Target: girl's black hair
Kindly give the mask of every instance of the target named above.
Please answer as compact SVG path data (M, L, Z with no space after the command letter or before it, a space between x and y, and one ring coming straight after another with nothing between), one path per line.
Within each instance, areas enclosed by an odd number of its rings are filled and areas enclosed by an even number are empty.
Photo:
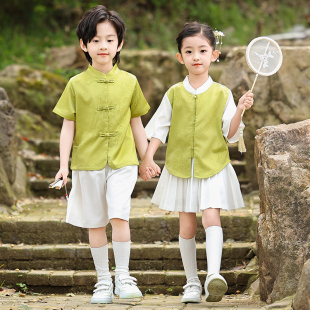
M112 24L116 31L118 39L118 46L120 46L124 36L126 28L124 22L118 13L114 11L108 11L105 6L101 5L97 5L91 9L85 12L85 13L77 26L76 31L78 38L82 40L85 46L96 36L96 32L97 24L105 21L109 21ZM120 52L117 52L113 60L113 65L120 62ZM92 63L92 59L88 52L84 52L85 56L91 65Z
M213 50L217 49L216 48L216 39L212 28L208 25L199 23L195 21L195 22L186 23L183 28L181 32L178 35L176 39L177 44L179 53L181 53L182 43L185 38L188 37L199 35L199 34L203 36L207 39L209 44L213 47Z

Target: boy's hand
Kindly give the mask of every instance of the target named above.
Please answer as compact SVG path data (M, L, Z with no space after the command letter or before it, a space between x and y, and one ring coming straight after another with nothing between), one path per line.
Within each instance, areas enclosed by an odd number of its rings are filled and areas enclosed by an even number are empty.
M149 159L145 158L142 162L139 168L139 172L143 180L146 181L152 178L153 177L158 176L160 172L160 167L152 160L154 159Z
M242 112L244 109L246 110L251 108L254 102L254 98L253 100L254 95L250 90L246 93L239 99L238 106L237 108L241 110Z
M67 168L61 167L57 173L55 177L55 181L61 178L62 176L63 180L63 187L66 183L67 185L67 177L69 173L69 169Z

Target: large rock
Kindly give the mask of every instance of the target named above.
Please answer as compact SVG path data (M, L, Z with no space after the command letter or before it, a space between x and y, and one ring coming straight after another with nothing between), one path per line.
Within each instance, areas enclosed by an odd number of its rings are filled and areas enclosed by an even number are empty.
M0 87L0 204L11 205L14 203L14 194L11 185L15 182L16 168L17 142L15 132L16 122L14 108L10 102L8 97L4 89Z
M296 310L309 310L310 308L310 260L308 260L305 264L303 268L301 278L300 278L297 290L293 303L293 309Z
M255 157L260 193L260 214L258 222L257 243L259 262L260 286L260 293L262 301L273 302L294 294L296 290L303 266L306 260L310 258L310 163L309 159L310 153L310 119L293 124L265 127L258 130L255 139Z
M245 113L243 119L246 126L244 133L245 143L248 150L245 154L247 175L253 188L257 188L257 178L255 173L254 156L254 140L256 129L266 126L292 123L304 120L310 118L310 46L282 47L283 57L283 63L281 68L275 75L268 77L258 77L254 90L255 100L253 107ZM251 88L255 75L249 68L246 62L245 55L246 47L233 48L226 58L227 64L219 81L231 89L232 89L236 103L243 93Z
M25 109L40 115L43 119L47 120L53 124L61 125L62 121L61 118L57 117L52 111L63 91L67 82L66 79L61 76L45 71L39 71L23 65L10 65L0 72L0 86L5 88L14 107L21 109Z

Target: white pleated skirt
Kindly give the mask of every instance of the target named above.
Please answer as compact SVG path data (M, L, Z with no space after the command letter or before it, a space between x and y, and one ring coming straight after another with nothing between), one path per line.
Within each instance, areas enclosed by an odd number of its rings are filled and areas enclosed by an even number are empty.
M231 164L230 163L222 170L214 176L204 179L193 178L194 170L194 159L192 159L191 173L192 177L190 178L180 178L170 174L166 168L164 167L152 199L152 203L159 205L159 208L168 211L189 212L196 213L208 208L218 208L226 210L231 210L241 208L245 206L241 192L239 182L236 174Z

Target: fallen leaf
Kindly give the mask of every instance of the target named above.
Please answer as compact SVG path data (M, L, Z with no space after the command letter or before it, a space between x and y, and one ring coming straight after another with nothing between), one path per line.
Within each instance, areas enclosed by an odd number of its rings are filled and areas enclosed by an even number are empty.
M15 289L3 289L5 290L1 291L1 295L6 296L11 296L15 293Z

